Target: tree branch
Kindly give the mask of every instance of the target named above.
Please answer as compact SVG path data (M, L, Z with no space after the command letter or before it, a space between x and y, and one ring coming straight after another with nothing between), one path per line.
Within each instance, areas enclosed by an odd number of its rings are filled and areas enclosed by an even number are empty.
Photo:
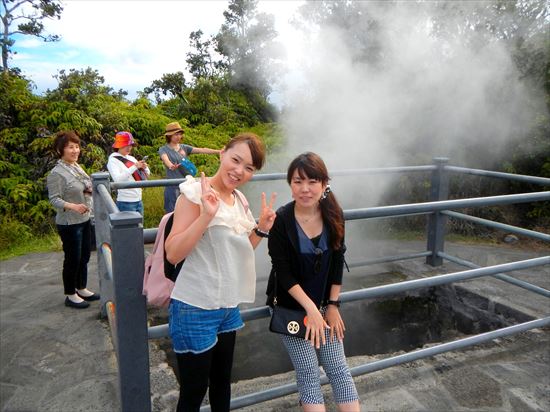
M11 9L7 9L7 7L6 6L6 10L10 15L11 13L11 12L19 7L23 4L26 3L31 3L32 5L32 1L30 0L22 0L17 3L15 3L13 7Z

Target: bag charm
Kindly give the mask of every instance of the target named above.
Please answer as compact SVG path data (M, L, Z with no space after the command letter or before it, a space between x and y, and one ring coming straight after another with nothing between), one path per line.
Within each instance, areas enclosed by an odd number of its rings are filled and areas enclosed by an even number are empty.
M307 322L307 314L305 311L288 309L282 306L274 305L273 311L269 327L269 330L272 332L301 338L305 337Z

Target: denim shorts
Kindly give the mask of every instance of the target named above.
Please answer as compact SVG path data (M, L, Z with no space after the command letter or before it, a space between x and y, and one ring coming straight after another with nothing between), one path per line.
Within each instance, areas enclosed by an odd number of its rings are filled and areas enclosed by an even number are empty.
M174 352L179 353L191 352L194 353L200 353L205 352L215 346L218 339L217 335L221 333L234 331L240 329L244 326L238 307L209 310L196 307L171 298L169 309L169 332L172 340Z
M129 202L120 201L116 201L116 204L120 212L121 211L134 211L138 212L143 215L144 213L143 202L141 201Z

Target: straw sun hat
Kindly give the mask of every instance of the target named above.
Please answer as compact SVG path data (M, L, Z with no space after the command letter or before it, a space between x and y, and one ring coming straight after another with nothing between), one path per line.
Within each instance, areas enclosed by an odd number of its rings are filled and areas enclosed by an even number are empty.
M171 136L178 132L182 132L184 131L178 122L170 122L166 127L165 136Z

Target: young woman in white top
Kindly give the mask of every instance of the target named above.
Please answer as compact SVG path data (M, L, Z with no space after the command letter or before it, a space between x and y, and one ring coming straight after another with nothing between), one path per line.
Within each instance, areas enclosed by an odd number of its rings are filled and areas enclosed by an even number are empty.
M177 359L180 381L180 395L177 411L198 411L208 388L211 411L228 411L230 403L230 382L236 331L244 326L238 307L239 302L254 302L256 277L254 259L254 249L263 237L267 237L275 219L273 207L275 193L267 205L265 193L262 193L261 210L257 226L251 212L241 199L242 193L237 194L237 188L249 181L253 174L264 165L265 149L258 137L251 133L243 133L233 138L220 153L220 166L214 176L208 179L202 174L199 182L189 176L180 186L181 194L176 203L173 226L165 245L168 260L174 263L186 259L181 269L171 296L169 312L169 329Z

